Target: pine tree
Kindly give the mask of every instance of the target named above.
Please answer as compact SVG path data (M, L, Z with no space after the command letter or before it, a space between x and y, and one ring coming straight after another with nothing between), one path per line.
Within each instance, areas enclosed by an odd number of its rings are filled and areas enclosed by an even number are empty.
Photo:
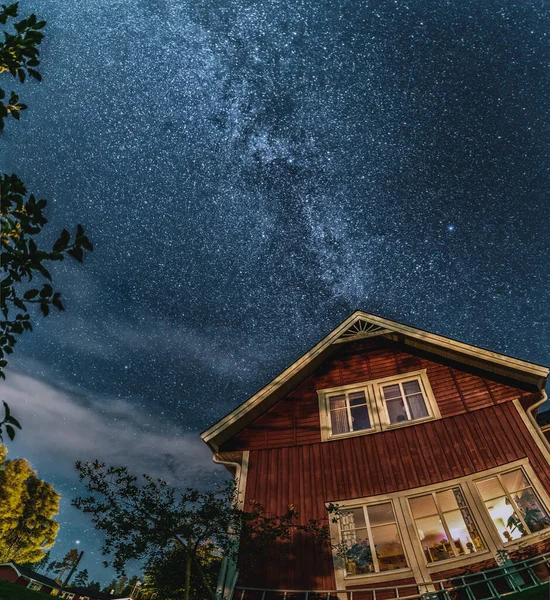
M62 584L64 576L73 565L78 559L79 553L76 548L70 550L65 556L62 561L58 562L56 566L55 571L57 575L56 581L61 582Z
M50 484L38 479L30 464L24 459L7 460L7 449L0 445L0 562L15 561L21 563L35 563L44 559L47 550L53 546L59 527L53 516L58 512L60 496Z
M89 577L87 568L82 570L78 571L72 583L73 586L77 586L86 587L88 583L88 577Z
M101 591L101 585L99 582L91 580L87 585L87 588L91 590L100 591Z

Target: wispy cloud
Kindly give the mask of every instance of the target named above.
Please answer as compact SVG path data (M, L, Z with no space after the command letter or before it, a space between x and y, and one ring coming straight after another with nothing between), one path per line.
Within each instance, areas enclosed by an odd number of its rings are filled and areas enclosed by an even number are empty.
M127 466L137 474L146 473L164 478L176 486L194 485L201 478L216 477L221 468L212 463L211 453L197 434L180 433L174 425L160 421L151 422L151 418L137 408L122 400L103 398L90 393L77 392L67 387L55 385L29 376L11 372L2 389L2 399L6 400L23 426L14 443L10 444L10 454L28 457L38 470L64 479L75 475L74 461L99 459L108 463Z

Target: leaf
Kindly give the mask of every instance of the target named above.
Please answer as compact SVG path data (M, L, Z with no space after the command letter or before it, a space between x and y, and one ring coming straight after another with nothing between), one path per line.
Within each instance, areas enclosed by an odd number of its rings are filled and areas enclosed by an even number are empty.
M8 405L4 400L3 402L5 414L5 419L8 419L10 416L10 410Z
M83 262L83 251L81 247L75 247L68 251L68 254L76 260L81 263Z
M11 416L7 419L6 420L10 423L16 427L20 429L22 429L22 428L19 422L15 417Z
M23 298L27 300L33 299L34 298L38 295L39 291L38 289L30 289L32 290L27 290L24 294Z
M24 83L26 75L25 71L21 69L18 72L18 76L21 83Z
M61 234L57 241L53 244L53 252L60 252L64 251L67 247L69 243L70 239L70 233L65 229L63 229Z
M40 305L40 309L44 317L48 316L49 312L50 312L49 305L46 303L41 303Z
M11 441L13 441L15 437L15 429L10 425L5 425L5 428L9 438L10 438Z
M44 284L42 289L40 292L40 296L41 298L45 298L50 296L53 294L53 290L52 286L48 284Z

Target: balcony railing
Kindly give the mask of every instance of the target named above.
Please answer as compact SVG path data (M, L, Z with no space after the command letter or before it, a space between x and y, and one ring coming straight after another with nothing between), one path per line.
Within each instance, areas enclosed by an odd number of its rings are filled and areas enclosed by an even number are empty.
M511 594L540 586L550 579L550 553L517 562L507 561L504 565L483 571L458 576L448 579L395 586L346 590L278 590L236 586L232 594L227 600L390 600L394 599L405 600L495 600Z

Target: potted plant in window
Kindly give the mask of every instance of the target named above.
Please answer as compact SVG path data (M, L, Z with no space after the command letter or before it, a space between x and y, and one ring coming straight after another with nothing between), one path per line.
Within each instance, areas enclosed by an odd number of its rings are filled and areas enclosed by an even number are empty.
M346 550L346 559L356 566L357 571L364 572L373 572L373 560L371 547L367 541L363 540L354 544Z

